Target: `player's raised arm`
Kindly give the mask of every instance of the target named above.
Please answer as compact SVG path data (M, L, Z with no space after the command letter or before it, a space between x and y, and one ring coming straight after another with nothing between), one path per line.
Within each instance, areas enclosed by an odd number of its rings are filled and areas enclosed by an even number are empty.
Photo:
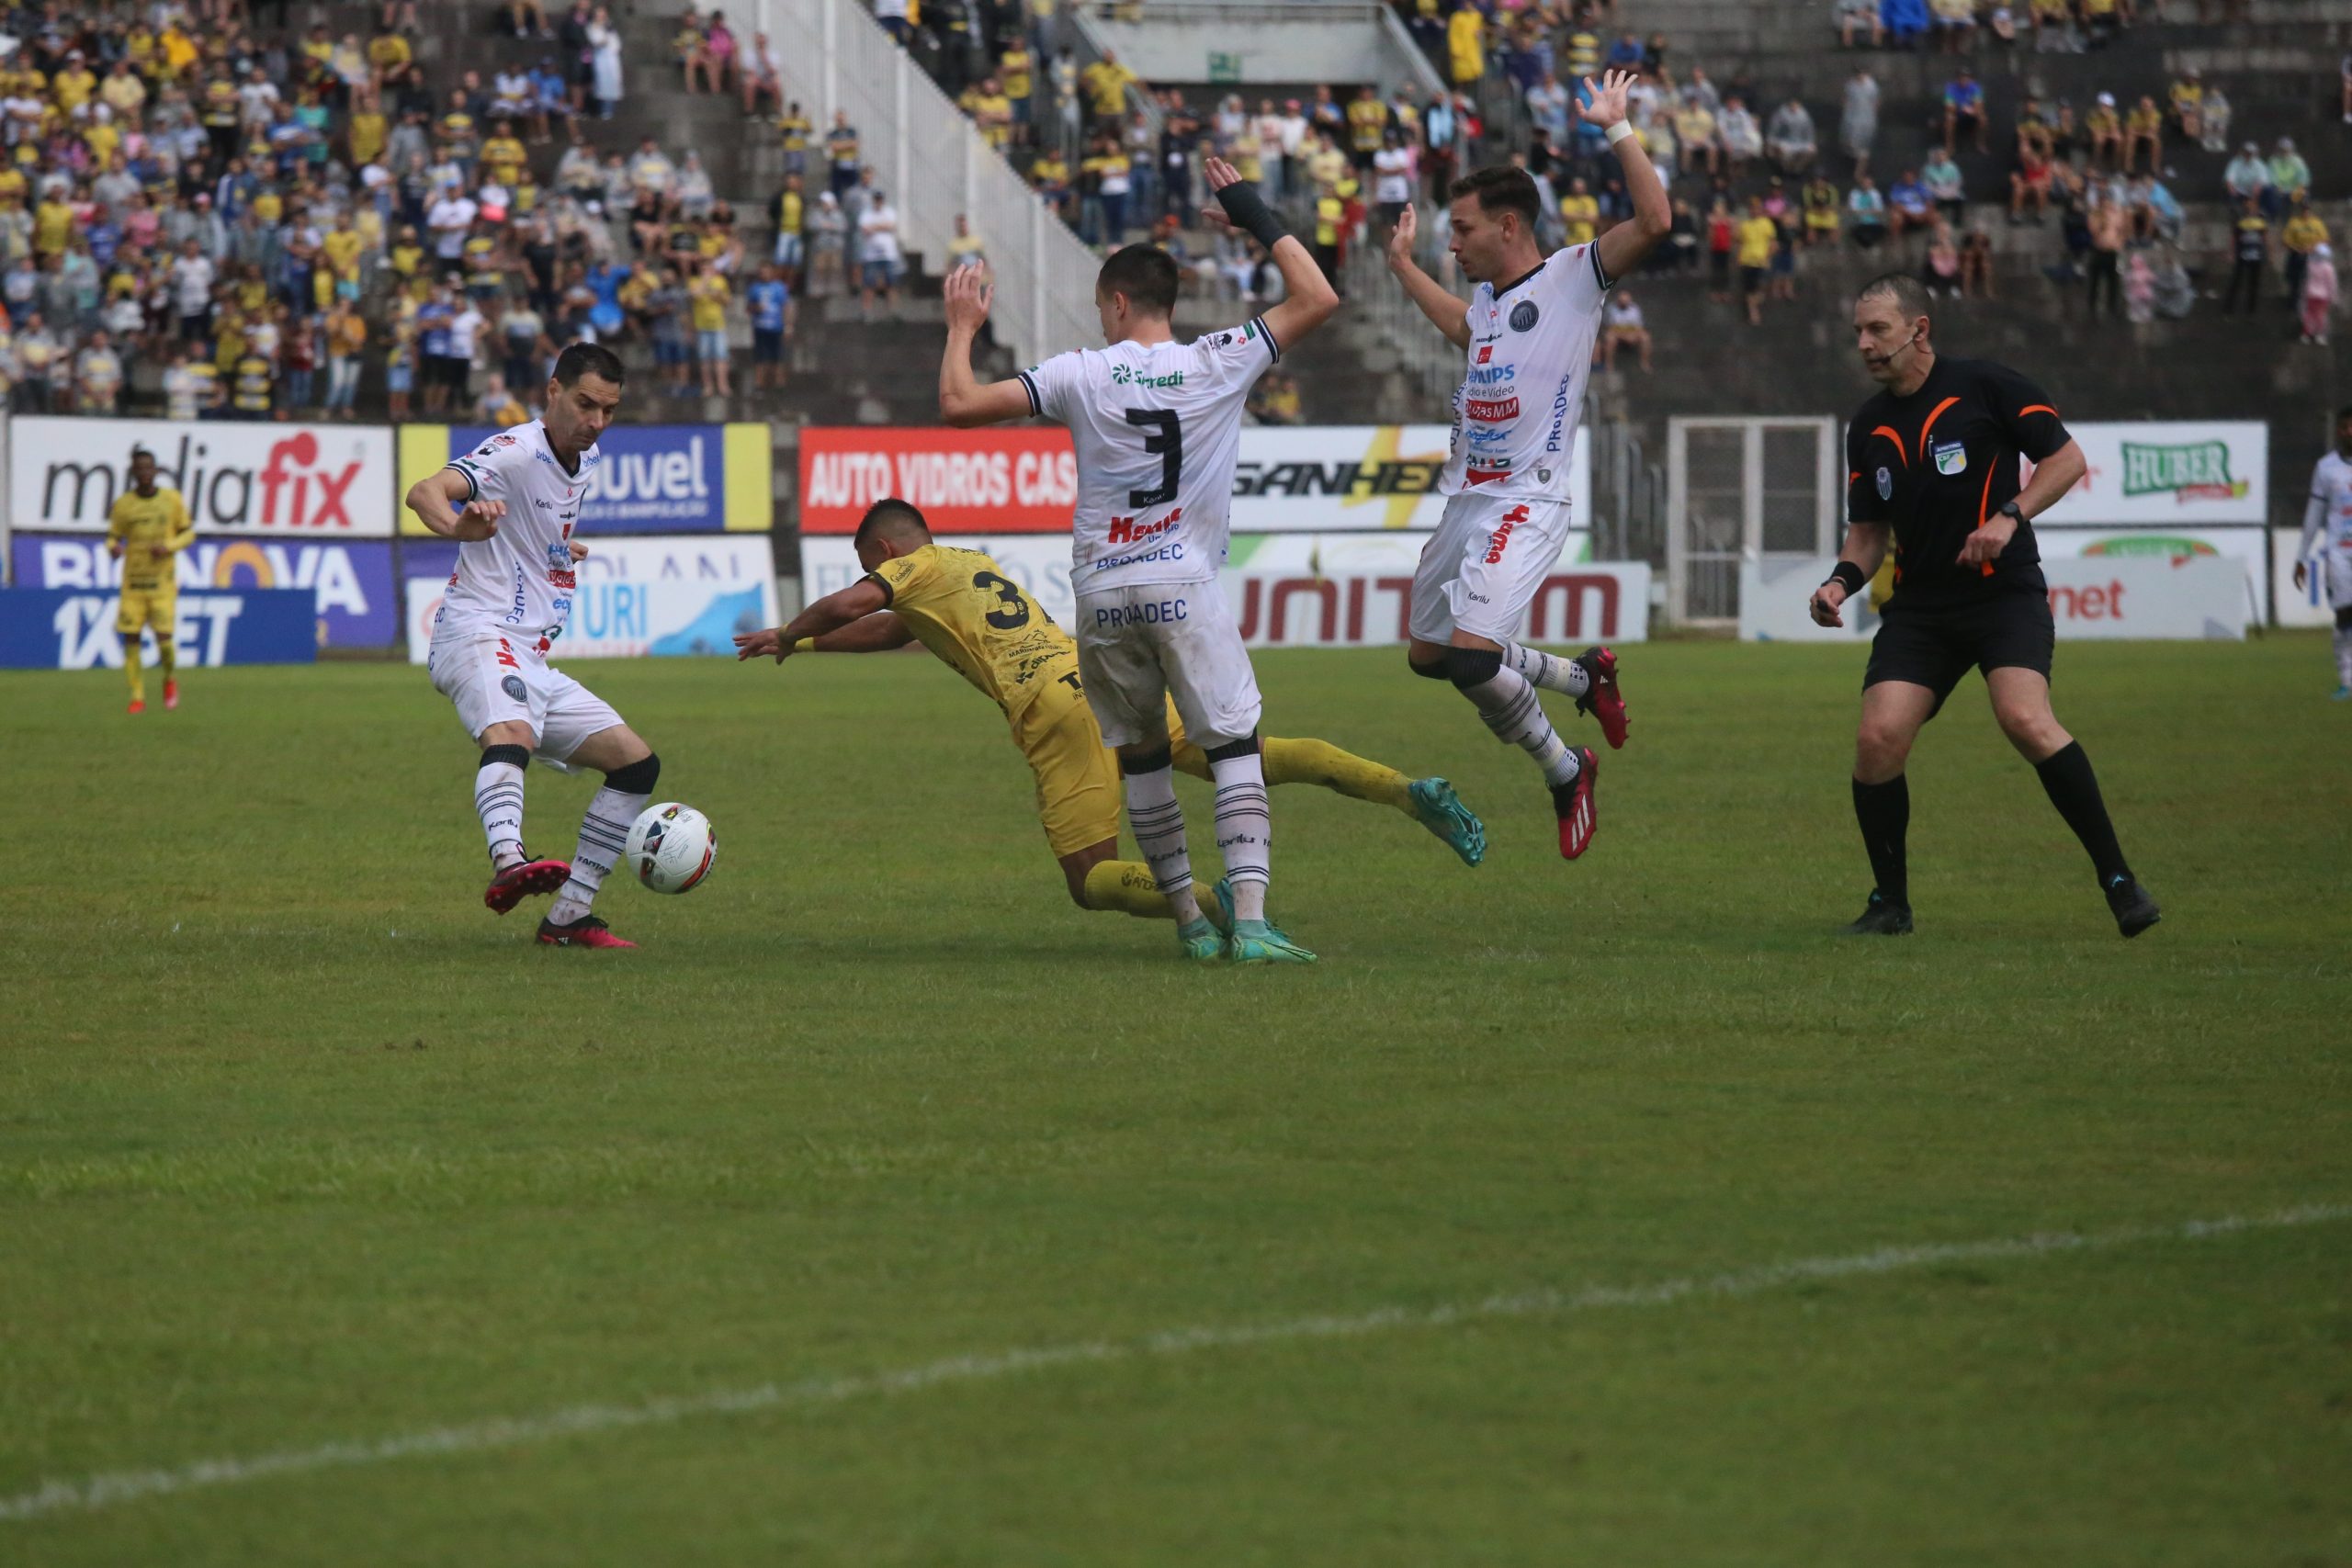
M947 275L943 286L947 333L940 376L939 404L942 422L959 428L996 423L1027 416L1033 412L1029 391L1018 378L982 385L977 381L970 359L976 333L986 320L993 297L993 284L985 265L957 268Z
M823 637L887 609L890 592L877 579L868 576L807 606L785 626L735 637L739 661L767 655L780 662L794 652L801 640ZM847 649L836 645L821 651L867 651L866 648ZM1026 410L1028 400L1017 383L1012 383Z
M504 502L479 496L472 479L454 468L446 468L418 481L407 493L404 502L428 530L437 536L462 541L482 540L493 536L505 510Z
M1598 86L1588 77L1584 84L1590 99L1579 108L1583 118L1601 125L1623 168L1625 190L1634 207L1634 218L1612 228L1596 241L1602 273L1612 282L1633 272L1670 231L1672 215L1668 194L1628 118L1628 97L1634 79L1630 72L1610 71Z
M1305 245L1284 230L1252 182L1243 179L1233 166L1220 158L1209 157L1204 165L1209 186L1219 200L1230 226L1257 239L1277 266L1286 289L1283 300L1261 317L1280 353L1287 350L1331 317L1340 303L1338 295Z
M1413 257L1418 224L1414 204L1408 202L1389 240L1386 254L1389 266L1414 302L1454 346L1466 349L1471 340L1467 301L1451 292L1419 267Z

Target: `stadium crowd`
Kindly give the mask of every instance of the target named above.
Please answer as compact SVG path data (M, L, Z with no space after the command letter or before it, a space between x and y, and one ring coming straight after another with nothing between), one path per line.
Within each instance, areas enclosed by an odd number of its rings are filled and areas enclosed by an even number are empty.
M1881 84L1865 58L1848 82L1833 124L1734 66L1724 81L1676 54L1671 39L1617 28L1614 6L1591 0L1394 0L1448 88L1439 95L1325 85L1305 99L1226 93L1206 99L1144 82L1112 52L1082 64L1051 8L878 0L877 13L1084 241L1105 247L1147 234L1177 253L1194 288L1257 299L1278 285L1251 243L1232 235L1199 235L1200 157L1214 152L1267 186L1343 288L1347 257L1414 199L1437 205L1431 249L1442 250L1442 189L1468 161L1495 155L1490 129L1544 192L1547 243L1581 243L1630 215L1600 130L1573 113L1577 81L1608 67L1641 72L1634 122L1675 196L1675 230L1654 264L1660 271L1705 274L1717 299L1741 298L1750 321L1794 293L1806 256L1829 245L1883 254L1951 296L1993 294L2004 255L2035 252L2031 239L2001 240L2002 227L2055 229L2039 264L2077 302L2139 321L2191 314L2202 299L2250 310L2274 268L2288 309L2307 313L2302 336L2322 339L2338 282L2327 223L2290 139L2246 141L2218 188L2179 188L2169 153L2187 143L2215 153L2230 145L2233 117L2225 94L2190 67L2170 81L2121 81L2082 106L2031 95L1998 125L1975 66L1981 55L2030 79L2026 54L2095 51L2167 17L2154 0L1826 0L1826 19L1838 41L1856 51L1924 49L1950 56L1935 145L1908 167L1879 168ZM2227 203L2227 246L2194 252L2188 203ZM2240 19L2244 0L2196 0L2199 22ZM2352 125L2352 57L2341 83L2346 123ZM1647 344L1639 320L1626 321L1623 342Z
M663 391L723 396L732 390L731 322L748 313L756 385L781 385L797 314L786 266L749 255L734 216L691 150L673 155L650 138L625 151L595 140L622 96L621 33L605 9L582 1L553 16L537 0L499 0L507 28L549 46L536 62L429 82L414 50L415 5L392 0L368 38L291 23L288 6L231 0L52 0L0 12L0 389L15 412L155 412L175 418L355 419L363 380L380 390L393 415L519 423L558 344L577 337L637 338L651 345ZM741 94L747 112L776 107L778 82L764 38L736 45L718 13L688 23L703 42L679 58L685 85Z
M654 389L674 397L730 396L746 338L753 389L784 385L803 298L854 292L871 314L904 286L900 222L845 114L820 127L786 96L774 45L714 9L679 17L667 72L687 93L729 95L780 145L786 176L752 222L730 207L692 149L616 145L605 128L627 90L622 28L594 0L501 0L481 8L540 49L532 63L426 76L409 0L372 6L374 30L336 34L272 0L48 0L0 9L0 389L17 412L162 412L179 418L356 418L363 388L398 417L519 421L557 343L582 336L643 344L657 367ZM1913 46L1949 52L1938 133L1917 163L1882 167L1881 85L1863 52L1835 110L1772 91L1733 62L1721 81L1664 37L1624 30L1600 0L1394 0L1445 88L1324 85L1298 97L1149 85L1112 52L1080 62L1067 11L1046 0L874 0L876 16L1084 241L1104 247L1148 235L1176 254L1193 290L1266 303L1280 282L1253 241L1204 227L1202 159L1214 152L1261 182L1343 290L1351 254L1422 201L1431 254L1443 252L1443 189L1459 169L1501 154L1526 166L1543 192L1546 243L1585 242L1630 213L1600 130L1573 112L1577 81L1609 66L1639 71L1633 121L1674 195L1674 231L1652 265L1696 276L1759 321L1826 248L1883 253L1951 295L1992 294L2003 257L2027 252L2080 305L2139 321L2285 301L2307 340L2324 339L2340 284L2329 221L2292 140L2238 124L2223 92L2190 69L2167 81L2120 80L2083 105L2028 95L1998 123L1975 67L1994 56L2098 47L2160 18L2152 0L1819 0L1827 35L1860 51ZM1628 296L1603 341L1647 362L1647 329ZM2218 182L2184 185L2173 158L2186 146L2230 157ZM986 242L959 217L947 264L982 260ZM1297 400L1276 383L1259 402L1277 421ZM2352 125L2352 59L2346 60L2342 107ZM2192 224L2195 203L2228 217Z

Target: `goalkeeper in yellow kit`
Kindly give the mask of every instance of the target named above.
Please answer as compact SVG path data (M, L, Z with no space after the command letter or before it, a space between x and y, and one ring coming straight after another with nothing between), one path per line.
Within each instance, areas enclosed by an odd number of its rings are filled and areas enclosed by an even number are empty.
M918 641L1001 706L1035 776L1041 823L1080 907L1170 919L1173 912L1146 863L1117 859L1122 793L1116 756L1105 747L1080 683L1075 642L983 553L936 544L918 509L904 502L886 499L870 509L859 525L854 545L869 576L810 605L786 626L737 637L739 660L807 652L879 652ZM1266 739L1262 745L1268 784L1314 783L1352 797L1389 806L1419 822L1474 866L1484 857L1484 828L1442 778L1416 779L1317 739ZM1172 707L1169 716L1176 767L1201 779L1212 777L1206 754L1187 740ZM1216 903L1227 907L1222 882Z
M145 712L141 647L142 631L151 626L155 632L165 709L177 708L175 639L177 582L175 556L193 541L195 530L180 492L156 485L157 462L152 451L137 446L130 458L130 489L114 502L108 520L107 548L123 562L117 627L124 644L124 663L130 689L130 713Z

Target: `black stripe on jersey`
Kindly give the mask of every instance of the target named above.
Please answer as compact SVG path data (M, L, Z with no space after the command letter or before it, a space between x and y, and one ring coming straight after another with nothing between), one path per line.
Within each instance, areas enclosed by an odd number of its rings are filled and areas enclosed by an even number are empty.
M1027 395L1032 416L1042 416L1042 402L1038 388L1027 370L1020 370L1016 374Z
M1595 276L1600 289L1605 293L1612 288L1612 280L1608 276L1600 260L1597 242L1588 243L1587 247Z
M480 489L476 477L470 469L457 462L452 462L445 466L447 470L458 472L466 479L469 489L465 503L469 504L480 496Z
M890 583L877 573L868 573L863 581L874 583L880 588L884 595L883 607L887 609L894 600L894 592Z
M1252 317L1252 323L1260 333L1263 334L1272 356L1272 362L1278 364L1282 356L1281 350L1277 340L1271 331L1262 316Z

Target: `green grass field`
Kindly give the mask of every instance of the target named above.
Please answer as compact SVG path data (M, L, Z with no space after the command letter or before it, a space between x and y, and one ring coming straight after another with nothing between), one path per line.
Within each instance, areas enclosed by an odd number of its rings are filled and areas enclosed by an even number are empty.
M2342 880L2352 861L2352 711L2330 705L2324 641L2293 635L2242 646L2065 646L2058 710L2086 744L2163 926L2120 942L2080 852L1967 683L1913 759L1915 938L1856 946L1829 937L1868 891L1846 787L1860 650L1664 644L1627 651L1634 742L1606 761L1593 853L1564 866L1532 769L1386 653L1264 656L1269 725L1452 777L1489 822L1491 857L1472 872L1402 817L1308 790L1276 794L1275 911L1324 961L1304 973L1182 968L1167 925L1070 908L1029 809L1030 780L989 705L923 658L576 666L663 754L663 791L710 811L723 848L706 887L673 900L616 882L599 906L640 953L558 953L482 910L469 748L419 671L382 665L193 672L182 712L126 718L119 676L0 676L16 828L0 923L0 1562L1120 1564L2340 1564L2352 1562L2352 979ZM540 852L567 853L588 783L533 771L528 827ZM1185 785L1196 845L1210 840L1205 789Z

